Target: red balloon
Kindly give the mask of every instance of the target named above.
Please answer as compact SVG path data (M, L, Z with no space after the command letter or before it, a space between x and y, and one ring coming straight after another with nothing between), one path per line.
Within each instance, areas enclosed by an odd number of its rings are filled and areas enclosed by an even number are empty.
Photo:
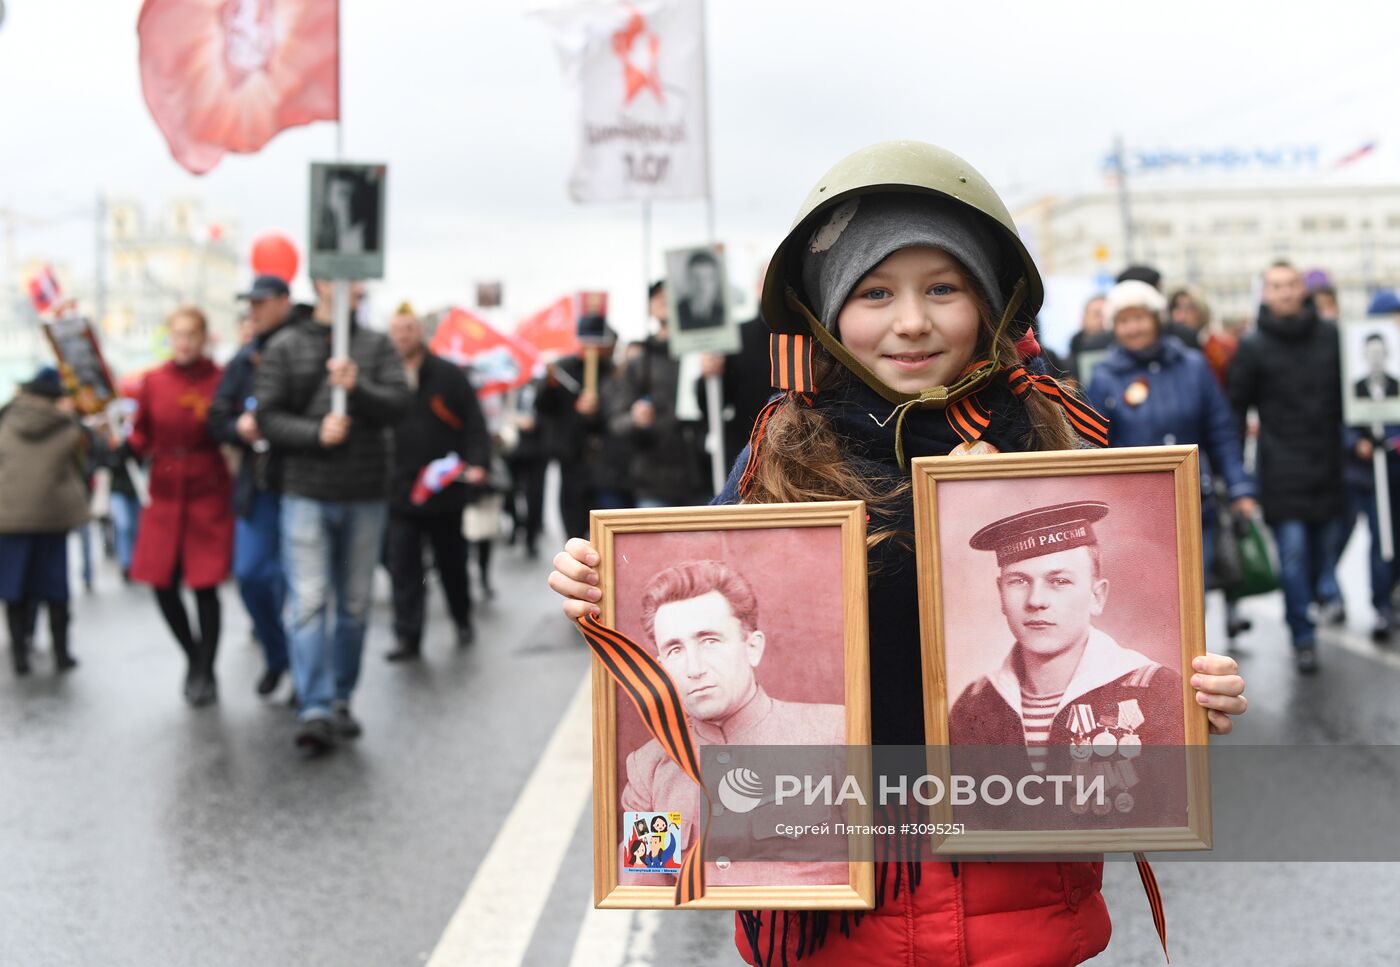
M268 274L276 276L290 284L295 277L299 262L299 253L293 242L285 235L275 232L269 232L260 236L253 242L251 254L251 264L255 274Z

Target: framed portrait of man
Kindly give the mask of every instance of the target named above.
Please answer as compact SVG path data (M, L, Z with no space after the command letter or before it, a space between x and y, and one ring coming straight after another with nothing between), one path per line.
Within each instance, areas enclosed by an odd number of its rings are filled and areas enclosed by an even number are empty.
M943 853L1050 853L1206 849L1211 843L1207 718L1189 687L1191 661L1205 651L1198 454L1194 445L925 458L913 462L927 741L934 769L951 790L957 780L972 794L930 802L937 821L956 825L959 831L934 844Z
M732 317L727 274L722 249L718 244L667 251L665 255L669 322L668 327L668 344L673 357L698 352L735 353L740 346L737 320Z
M311 164L308 271L312 278L365 280L382 278L384 274L384 239L387 166L383 164L348 163L335 162Z
M1344 419L1349 425L1400 424L1400 328L1388 317L1348 320L1341 325L1342 338Z
M65 390L72 395L78 412L83 415L93 415L101 412L117 396L116 387L101 351L95 329L88 319L76 316L68 316L44 324L44 332L56 356Z
M827 766L870 741L864 504L850 502L594 511L591 537L600 555L601 623L632 640L673 684L680 706L674 718L642 712L607 664L594 653L593 690L595 904L603 908L668 908L676 902L677 876L690 853L703 847L705 892L687 906L729 909L870 909L874 898L873 864L855 841L830 839L816 853L792 838L792 825L828 822L837 813L821 804L783 803L777 793L775 769L738 768L740 750L786 771L805 772L815 756ZM706 763L700 784L667 753L664 742L678 730L686 732Z

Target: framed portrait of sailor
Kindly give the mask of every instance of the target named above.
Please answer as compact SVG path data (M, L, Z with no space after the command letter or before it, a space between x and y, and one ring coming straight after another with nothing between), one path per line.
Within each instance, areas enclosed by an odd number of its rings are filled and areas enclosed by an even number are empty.
M864 503L848 502L595 511L590 519L603 595L596 624L581 624L593 651L594 903L605 908L836 909L871 909L874 899L874 869L867 845L834 830L833 817L861 818L863 806L783 800L777 785L778 773L845 770L848 747L869 747L870 723ZM820 842L793 836L793 829L830 825Z
M1400 424L1400 327L1388 316L1347 321L1342 324L1343 386L1344 418L1349 425Z
M666 290L669 317L668 342L673 356L696 352L733 353L740 348L738 324L731 311L728 280L722 246L706 245L665 252L667 279Z
M976 794L929 803L938 821L958 824L961 833L934 844L939 853L1043 853L1207 849L1211 839L1206 713L1188 686L1192 659L1205 653L1198 454L1194 445L922 458L913 464L927 743L950 791L958 781Z
M336 162L311 164L308 272L312 278L365 280L382 278L384 274L384 239L387 166L383 164L347 163Z

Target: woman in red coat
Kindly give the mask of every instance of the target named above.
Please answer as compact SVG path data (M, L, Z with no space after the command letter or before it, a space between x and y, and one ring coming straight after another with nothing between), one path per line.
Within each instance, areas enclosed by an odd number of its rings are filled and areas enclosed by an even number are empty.
M167 321L172 351L171 360L146 375L137 398L139 408L128 444L133 452L149 461L150 503L143 513L131 569L131 579L153 585L162 615L189 659L184 696L194 706L208 705L218 698L213 669L220 630L221 610L216 588L229 574L233 539L232 482L221 451L207 431L207 412L221 377L221 369L203 354L208 333L205 315L193 306L176 310ZM179 592L181 581L195 592L200 633L196 639Z

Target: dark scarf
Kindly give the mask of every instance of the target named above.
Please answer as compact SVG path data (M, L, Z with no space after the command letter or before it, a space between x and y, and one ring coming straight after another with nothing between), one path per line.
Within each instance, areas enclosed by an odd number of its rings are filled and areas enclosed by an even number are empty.
M1305 303L1299 313L1293 316L1285 317L1276 316L1267 306L1261 305L1258 318L1258 326L1261 331L1285 341L1296 341L1309 337L1317 326L1319 320L1313 307Z
M877 464L882 476L907 477L907 471L897 470L894 407L859 380L850 379L841 387L821 391L814 399L813 407L825 417L846 443L853 460ZM992 420L980 437L1001 452L1024 451L1031 425L1024 406L1011 391L1005 378L999 375L971 396L989 414ZM947 455L964 440L955 429L947 409L916 409L906 415L902 429L905 458Z

